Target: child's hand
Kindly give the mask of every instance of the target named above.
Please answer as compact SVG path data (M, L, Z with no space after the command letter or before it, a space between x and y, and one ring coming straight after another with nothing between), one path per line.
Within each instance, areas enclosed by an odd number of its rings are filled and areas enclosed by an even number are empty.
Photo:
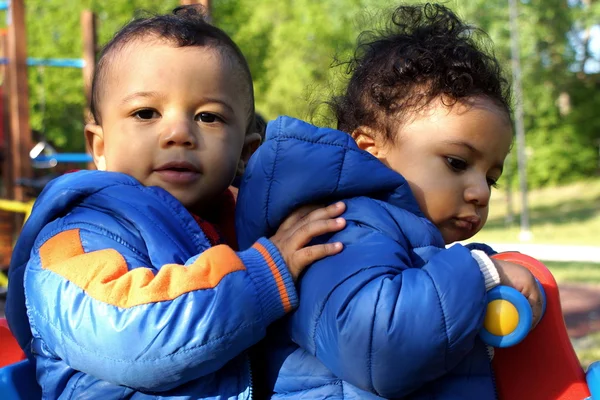
M542 312L542 296L538 285L532 273L526 268L520 265L502 260L492 259L498 271L501 285L505 285L516 289L526 297L531 306L533 314L532 329L535 327L541 318Z
M338 242L304 247L314 238L324 234L339 231L345 227L345 219L337 217L345 211L345 203L339 202L326 207L318 206L305 206L293 212L281 225L275 234L270 240L278 249L295 281L307 266L320 259L337 253L342 250L342 244Z

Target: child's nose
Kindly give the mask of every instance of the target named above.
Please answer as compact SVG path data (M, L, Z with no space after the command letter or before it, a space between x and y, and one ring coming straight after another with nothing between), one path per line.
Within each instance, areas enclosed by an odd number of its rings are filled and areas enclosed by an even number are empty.
M468 186L465 191L465 201L469 203L473 203L480 207L484 207L488 206L491 194L491 190L486 178L484 177L483 179L479 179L474 183Z
M184 121L177 121L169 125L168 125L161 136L161 146L163 147L182 146L188 148L195 148L197 145L197 139L194 130L194 126Z

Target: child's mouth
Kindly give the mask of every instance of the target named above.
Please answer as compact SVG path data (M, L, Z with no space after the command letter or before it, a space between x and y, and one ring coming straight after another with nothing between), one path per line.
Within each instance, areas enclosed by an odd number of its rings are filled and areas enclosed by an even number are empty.
M187 162L169 162L155 169L155 171L163 181L174 184L189 184L196 180L200 175L198 168Z
M468 216L470 217L459 218L455 218L454 223L455 221L455 226L460 229L466 231L471 232L478 228L481 222L480 218L476 216Z

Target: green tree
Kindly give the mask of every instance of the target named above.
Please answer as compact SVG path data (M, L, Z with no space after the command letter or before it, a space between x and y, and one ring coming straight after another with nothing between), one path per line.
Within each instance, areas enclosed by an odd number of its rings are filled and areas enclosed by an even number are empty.
M600 19L600 2L593 0L520 0L519 5L519 22L529 180L531 187L573 180L596 173L598 164L598 140L600 136L600 119L597 115L600 99L597 95L599 76L583 69L583 65L598 56L589 51L590 32ZM379 12L394 6L378 0L260 0L213 0L213 16L216 24L232 35L248 58L255 82L257 109L269 118L285 114L328 124L326 108L318 108L345 82L344 65L332 69L334 58L345 60L352 54L357 36L361 31L375 27L384 18ZM97 13L99 42L104 43L140 9L164 13L178 5L178 1L143 0L100 2L89 0L27 0L28 53L33 57L81 58L80 10L88 7ZM43 67L30 68L31 116L32 127L43 131L64 150L83 150L83 84L80 70ZM510 37L508 18L508 0L452 0L446 3L466 19L488 32L497 55L510 78Z
M574 70L576 63L574 44L571 38L578 25L599 21L600 13L582 5L572 1L562 0L529 0L519 2L520 55L522 67L523 95L528 162L528 179L531 187L563 182L592 175L597 167L597 140L600 130L598 126L600 122L590 109L600 106L598 99L594 94L593 76ZM496 53L510 76L510 36L508 20L508 0L503 0L460 2L455 0L457 7L469 19L489 33L495 44ZM515 163L514 156L511 162Z
M281 114L285 114L305 118L311 114L313 100L326 97L331 75L330 67L335 55L346 54L351 49L358 29L355 25L355 16L363 6L361 0L333 0L325 2L314 0L299 0L292 2L285 2L278 0L264 0L259 3L240 0L214 1L214 12L216 24L231 34L248 58L254 76L258 110L271 118Z

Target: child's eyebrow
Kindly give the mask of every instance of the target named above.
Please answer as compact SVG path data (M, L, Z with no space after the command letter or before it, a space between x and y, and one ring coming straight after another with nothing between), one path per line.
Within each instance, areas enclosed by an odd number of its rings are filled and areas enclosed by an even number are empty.
M126 96L120 103L125 104L131 101L136 98L148 98L157 97L160 95L156 92L152 91L142 91L138 92L135 92L131 94Z
M447 141L443 141L443 143L450 145L458 146L467 148L467 149L477 157L481 157L483 156L482 152L468 142L457 140L445 140ZM504 164L503 162L499 162L494 165L494 168L499 169L502 174L503 171Z
M477 155L481 155L481 152L472 145L469 143L464 141L458 140L446 140L442 142L445 144L463 147L466 147L468 150Z
M235 114L234 110L233 109L227 101L220 99L217 98L203 97L202 100L203 103L217 103L221 105L226 108L227 108L227 110L233 114Z

